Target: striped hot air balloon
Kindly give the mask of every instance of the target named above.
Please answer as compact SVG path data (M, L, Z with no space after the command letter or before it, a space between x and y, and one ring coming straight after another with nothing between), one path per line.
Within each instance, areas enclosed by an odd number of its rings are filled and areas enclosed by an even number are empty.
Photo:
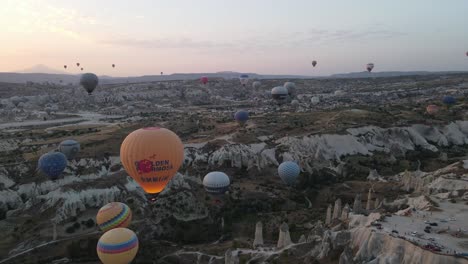
M127 227L130 225L132 218L132 213L130 208L126 204L118 202L113 202L107 204L101 208L98 212L96 217L96 221L99 227L103 231L107 231L116 228L123 227Z
M126 228L115 228L103 234L100 238L97 244L97 253L99 258L103 264L128 264L132 262L136 255L138 251L139 247L139 242L136 234L132 231Z

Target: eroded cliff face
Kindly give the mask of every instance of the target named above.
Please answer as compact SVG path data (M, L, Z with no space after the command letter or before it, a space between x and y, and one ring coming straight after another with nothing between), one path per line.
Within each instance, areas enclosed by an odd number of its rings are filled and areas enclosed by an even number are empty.
M408 241L385 234L371 231L371 229L364 227L359 227L351 230L350 251L344 252L341 257L340 264L351 263L366 263L371 264L386 263L390 264L411 263L440 264L440 263L463 264L468 263L468 260L464 258L437 254L419 247ZM351 257L348 253L355 252Z

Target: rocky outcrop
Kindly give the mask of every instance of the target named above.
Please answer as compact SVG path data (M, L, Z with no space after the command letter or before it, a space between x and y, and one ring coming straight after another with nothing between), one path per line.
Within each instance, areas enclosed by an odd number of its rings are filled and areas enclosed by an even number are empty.
M335 202L335 203L333 211L332 220L339 219L341 215L341 209L342 211L341 204L341 199L337 199Z
M255 248L264 244L263 237L263 225L261 221L260 221L256 223L255 234L254 242L253 243L253 247Z
M356 252L353 259L354 263L387 263L391 264L408 263L423 263L428 264L443 263L464 264L468 263L468 259L460 258L438 254L435 254L431 252L402 239L396 238L384 233L372 232L370 228L359 227L351 231L351 249ZM349 259L348 255L342 257Z
M330 204L327 209L326 214L326 218L325 223L326 225L330 225L331 224L332 210L332 205Z
M355 214L359 214L363 212L362 207L361 194L357 194L354 201L353 208L353 213Z
M291 238L290 237L289 228L288 224L284 223L280 226L279 231L279 236L277 244L277 248L283 248L288 246L292 244Z
M344 222L348 220L348 217L350 209L348 204L346 204L342 211L341 217L340 220Z

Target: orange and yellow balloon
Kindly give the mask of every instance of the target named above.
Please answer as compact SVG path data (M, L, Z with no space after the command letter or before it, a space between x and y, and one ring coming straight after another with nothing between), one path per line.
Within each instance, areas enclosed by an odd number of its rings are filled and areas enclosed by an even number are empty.
M436 105L428 105L426 108L426 112L430 115L434 115L439 111L439 107Z
M129 134L124 140L121 146L120 153L121 161L127 173L149 194L156 194L162 191L181 166L184 158L184 147L179 137L173 132L164 128L150 127L136 130Z
M97 253L99 258L103 264L127 264L131 262L135 257L138 251L139 247L139 242L137 237L134 232L126 228L117 228L109 231L103 234L100 238L97 245Z
M123 227L127 227L130 225L132 218L132 213L130 208L126 204L118 202L113 202L107 204L101 208L98 212L96 217L96 221L98 225L102 231L107 231L116 228Z

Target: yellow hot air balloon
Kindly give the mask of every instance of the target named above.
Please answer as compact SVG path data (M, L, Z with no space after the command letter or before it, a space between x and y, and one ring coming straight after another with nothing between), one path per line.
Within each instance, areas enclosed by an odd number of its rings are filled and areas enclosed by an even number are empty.
M98 225L102 231L107 231L115 228L122 227L127 227L131 224L132 214L131 210L126 204L118 202L113 202L107 204L101 208L98 212L96 217L96 221Z
M184 147L179 137L174 133L168 129L155 127L149 127L136 130L129 134L124 140L121 146L120 153L121 161L127 173L149 194L156 194L162 191L181 166L184 158Z
M127 264L131 262L135 257L138 251L139 246L139 242L136 234L132 231L126 228L117 228L109 231L103 234L100 238L97 245L97 253L99 258L103 264Z

